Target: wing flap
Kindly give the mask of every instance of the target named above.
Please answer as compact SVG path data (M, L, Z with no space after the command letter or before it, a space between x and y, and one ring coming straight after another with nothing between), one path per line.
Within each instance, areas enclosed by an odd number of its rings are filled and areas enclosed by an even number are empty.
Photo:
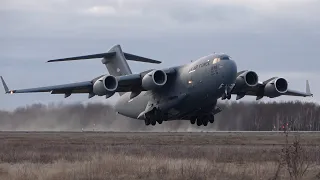
M76 89L60 89L51 91L51 94L81 94L90 93L92 92L91 88L85 88L79 89L80 88Z

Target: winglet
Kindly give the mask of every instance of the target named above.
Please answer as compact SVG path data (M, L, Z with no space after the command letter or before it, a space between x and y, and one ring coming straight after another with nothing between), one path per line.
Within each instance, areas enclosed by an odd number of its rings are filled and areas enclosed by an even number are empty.
M0 76L2 83L4 87L5 92L6 94L10 93L9 89L2 76Z
M313 96L313 94L311 92L309 82L307 79L306 84L306 94L310 95L308 96Z

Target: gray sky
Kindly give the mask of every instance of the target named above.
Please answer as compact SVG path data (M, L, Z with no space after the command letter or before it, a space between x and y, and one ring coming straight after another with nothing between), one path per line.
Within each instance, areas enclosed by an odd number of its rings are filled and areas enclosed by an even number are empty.
M136 63L130 63L132 70L137 72L150 68L160 68L187 63L200 57L215 52L223 52L229 54L236 60L239 70L248 69L256 71L262 81L276 75L284 77L289 81L290 88L305 91L305 79L310 80L312 90L315 98L297 98L283 97L272 100L291 100L320 101L316 93L320 91L319 78L319 73L320 62L316 53L320 46L320 0L169 0L93 0L89 1L79 0L0 0L0 75L4 76L10 88L24 88L69 83L77 81L89 80L101 74L106 73L106 69L99 60L50 64L44 63L48 59L104 52L115 44L121 44L124 51L164 61L162 65L155 65ZM9 109L38 102L46 103L53 102L78 102L115 101L116 96L108 100L97 97L87 101L87 95L73 95L65 101L62 95L51 95L47 93L16 95L11 96L0 93L0 109Z

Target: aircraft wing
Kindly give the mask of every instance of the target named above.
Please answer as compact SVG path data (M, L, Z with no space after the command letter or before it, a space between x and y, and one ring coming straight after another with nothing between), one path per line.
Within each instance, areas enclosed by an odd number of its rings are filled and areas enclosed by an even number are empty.
M69 96L72 94L79 93L88 93L90 97L94 97L93 90L93 83L103 76L100 76L90 81L86 81L74 83L59 85L50 86L34 88L24 89L16 89L10 90L7 85L2 76L0 76L3 85L6 93L8 94L23 93L30 93L47 92L51 92L51 94L65 94L67 98ZM137 74L133 74L121 76L117 76L116 79L118 80L118 84L119 84L117 89L116 92L129 92L135 90L143 90L141 86L141 80L146 73L151 71L151 70L143 73ZM171 68L169 69L162 70L167 74L170 75L174 73L175 71L174 69Z
M46 92L50 92L53 94L63 94L82 93L90 93L92 90L92 81L87 81L75 83L59 85L42 87L25 89L10 90L7 85L2 76L1 79L1 80L3 84L5 91L7 94L24 93L29 93Z
M265 94L265 88L268 83L270 83L278 77L274 77L270 79L263 82L259 82L256 86L243 88L234 88L231 92L232 94L236 94L237 96L237 100L240 99L246 95L254 96L258 97L256 99L258 100L268 95ZM311 94L309 83L307 79L306 84L306 88L305 92L303 92L295 90L288 89L284 92L276 94L274 94L274 97L277 97L282 95L291 96L297 96L306 97L313 96L312 92Z

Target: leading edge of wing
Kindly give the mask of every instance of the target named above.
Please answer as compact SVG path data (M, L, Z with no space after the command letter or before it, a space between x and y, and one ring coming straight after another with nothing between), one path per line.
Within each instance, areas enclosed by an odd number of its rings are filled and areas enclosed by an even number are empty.
M51 86L42 87L25 89L12 90L8 91L12 94L17 93L28 93L45 92L51 92L58 91L62 93L67 93L74 90L86 88L91 89L92 87L92 82L90 81L86 81L84 82L80 82L67 84Z

